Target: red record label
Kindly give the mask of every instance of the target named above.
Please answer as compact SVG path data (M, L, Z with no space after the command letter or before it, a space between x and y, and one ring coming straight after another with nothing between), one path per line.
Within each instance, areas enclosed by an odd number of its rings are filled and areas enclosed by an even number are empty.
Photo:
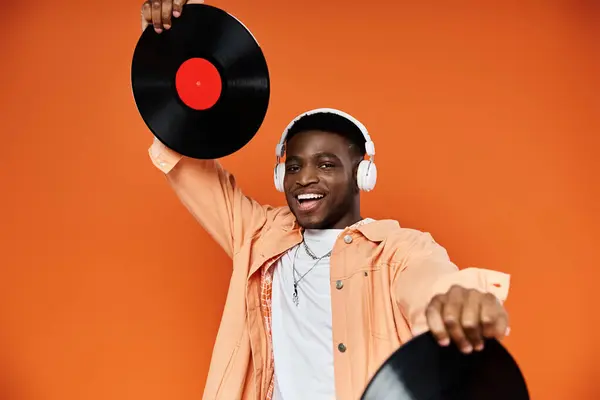
M195 110L205 110L211 108L218 100L221 94L222 88L222 83L220 75L216 67L204 58L191 58L182 63L176 74L175 83L177 92L181 100L189 107Z

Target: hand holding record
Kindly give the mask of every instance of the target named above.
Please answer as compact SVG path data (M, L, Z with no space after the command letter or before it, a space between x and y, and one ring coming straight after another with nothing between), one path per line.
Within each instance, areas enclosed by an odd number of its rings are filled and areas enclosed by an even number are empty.
M453 341L463 353L470 354L473 350L478 351L483 350L485 339L494 338L500 340L508 333L508 315L505 308L493 294L465 288L458 286L453 286L446 293L435 296L429 304L426 310L427 323L432 334L441 346L447 346Z
M270 97L270 86L269 73L264 55L254 36L237 18L225 11L205 4L200 0L146 0L142 7L142 34L135 48L131 69L131 81L134 100L142 119L157 139L168 148L184 156L199 159L217 159L234 153L247 144L258 131L265 117ZM147 29L150 24L154 29Z
M192 4L199 4L205 2L202 0L190 0L189 2L186 0L147 0L143 3L142 10L142 32L146 29L148 25L152 24L154 29L158 33L170 29L172 25L172 17L178 18L181 14L183 10L183 6L187 3Z

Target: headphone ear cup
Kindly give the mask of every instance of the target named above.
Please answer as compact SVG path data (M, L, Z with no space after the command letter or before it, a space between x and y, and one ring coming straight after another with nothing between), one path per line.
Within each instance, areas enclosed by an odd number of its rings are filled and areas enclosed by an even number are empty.
M357 183L360 190L368 192L374 189L377 179L377 169L375 163L369 160L364 160L359 163L357 171Z
M284 183L285 169L285 165L284 163L280 163L278 164L277 164L274 170L274 182L276 190L280 192L284 192Z

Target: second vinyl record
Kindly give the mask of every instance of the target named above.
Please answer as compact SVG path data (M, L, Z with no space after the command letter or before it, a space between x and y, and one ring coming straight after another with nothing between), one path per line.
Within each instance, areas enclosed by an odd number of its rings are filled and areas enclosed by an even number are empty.
M268 69L264 54L250 31L237 19L221 9L203 4L185 5L181 16L173 20L172 28L157 35L151 25L144 31L135 48L131 70L132 91L138 110L149 129L164 145L185 156L200 159L214 159L226 156L239 150L253 138L262 124L268 107L270 92L270 83Z
M365 390L361 400L530 400L526 383L518 365L507 350L496 339L486 339L483 351L466 354L461 353L455 345L444 347L440 346L429 331L410 340L390 356L376 373Z

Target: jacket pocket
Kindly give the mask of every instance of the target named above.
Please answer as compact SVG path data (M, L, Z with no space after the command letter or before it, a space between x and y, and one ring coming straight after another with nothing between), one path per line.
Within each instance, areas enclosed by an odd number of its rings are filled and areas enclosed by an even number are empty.
M395 336L395 328L393 312L391 306L391 296L389 284L386 285L387 279L385 279L386 271L381 269L381 267L374 267L361 272L363 281L363 292L367 299L367 313L369 333L372 337L388 341L393 340Z

